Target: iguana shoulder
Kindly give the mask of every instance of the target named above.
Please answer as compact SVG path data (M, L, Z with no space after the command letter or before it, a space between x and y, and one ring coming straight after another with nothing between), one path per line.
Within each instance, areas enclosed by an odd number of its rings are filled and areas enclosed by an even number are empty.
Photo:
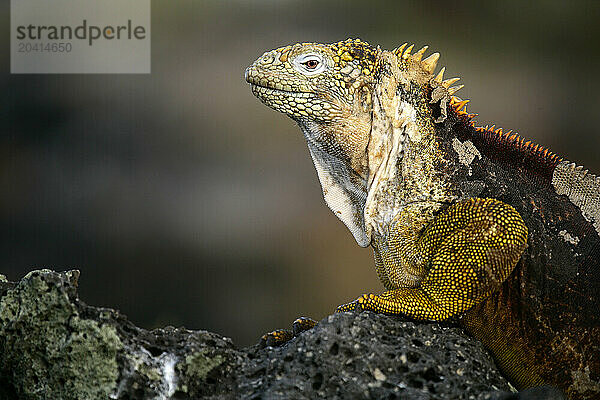
M521 388L546 383L557 385L573 398L593 398L600 393L600 266L600 182L597 177L518 135L489 127L477 127L463 100L455 97L457 78L443 80L444 69L435 74L439 53L423 58L427 47L413 53L413 46L403 45L389 52L356 39L330 44L302 43L267 52L246 70L246 80L252 84L253 93L265 104L291 117L299 124L306 139L328 206L351 232L360 246L373 246L377 272L387 290L382 294L362 296L337 310L363 309L402 314L418 319L439 320L455 318L490 349L507 375Z

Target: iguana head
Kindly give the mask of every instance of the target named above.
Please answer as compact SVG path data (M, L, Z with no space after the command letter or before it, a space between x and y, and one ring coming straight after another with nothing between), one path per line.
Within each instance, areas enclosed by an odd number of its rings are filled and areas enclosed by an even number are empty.
M363 87L371 81L380 50L373 47L357 39L331 44L303 43L279 48L265 53L246 69L246 80L252 84L253 93L266 104L276 110L284 113L301 122L312 120L329 123L341 120L353 112L355 99L360 100L358 95Z
M351 164L355 173L364 177L364 151L370 129L370 93L379 50L357 39L331 44L302 43L284 47L267 52L246 69L246 80L252 84L252 91L259 99L271 108L286 114L298 122L307 136L307 140L322 149Z
M325 199L329 207L348 227L360 245L367 246L371 239L371 217L365 217L369 197L375 197L374 187L381 189L381 182L402 179L397 158L402 157L405 136L419 142L424 131L418 124L433 123L426 114L431 115L430 101L445 101L448 94L447 83L441 81L443 71L436 78L432 74L440 54L436 53L422 61L426 47L414 54L404 45L393 51L382 50L358 39L329 44L303 43L279 48L265 53L246 69L245 78L252 86L252 92L266 105L289 116L299 124L304 134L322 186ZM419 129L419 135L410 133Z

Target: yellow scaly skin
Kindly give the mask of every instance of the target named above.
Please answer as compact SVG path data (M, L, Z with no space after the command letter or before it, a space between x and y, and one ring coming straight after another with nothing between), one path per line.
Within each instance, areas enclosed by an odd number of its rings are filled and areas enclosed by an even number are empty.
M415 319L439 321L445 320L467 310L498 289L512 271L526 246L527 230L521 217L512 207L494 199L469 199L455 204L433 219L421 232L407 240L402 237L406 230L395 226L411 221L410 211L402 212L392 225L386 242L374 244L378 273L387 291L380 295L363 295L354 302L338 307L337 312L351 310L357 307L371 311L406 315ZM418 283L393 284L393 277L406 268L399 267L407 262Z
M557 385L572 398L591 398L600 392L600 384L589 374L599 368L597 357L588 348L598 349L597 343L586 339L600 332L594 322L583 327L565 324L565 330L558 331L545 322L552 311L536 309L547 300L530 288L528 279L537 282L537 274L543 255L537 249L546 232L538 233L539 223L552 218L556 207L575 207L552 197L547 206L549 214L539 217L532 214L537 207L533 199L532 212L517 201L520 210L496 198L494 190L477 189L481 183L473 178L483 170L470 168L481 154L471 141L457 140L463 130L476 129L463 109L465 102L451 96L461 87L450 87L457 79L443 80L444 69L434 76L438 52L422 60L426 47L411 55L413 47L404 45L392 51L381 50L357 39L330 44L303 43L268 51L246 69L246 80L252 84L252 92L266 105L289 116L299 124L307 141L328 206L347 227L361 246L372 246L378 275L386 289L385 293L364 295L337 308L337 312L358 309L409 316L419 320L442 321L454 317L472 334L483 342L494 355L503 371L520 389L546 383ZM514 140L500 131L498 143L510 142L509 151L524 151L521 164L538 155L544 165L539 174L552 173L560 159L542 148ZM552 358L543 355L560 339L581 342L582 349L568 354L555 350ZM281 344L293 337L290 332L276 331L263 337L267 345ZM294 323L294 334L314 326L314 320L300 319ZM569 208L559 220L582 219L580 210ZM536 245L525 260L522 256L528 245L528 240ZM530 221L536 228L536 236L531 239ZM504 196L508 198L520 197L517 191ZM491 197L479 198L478 192Z

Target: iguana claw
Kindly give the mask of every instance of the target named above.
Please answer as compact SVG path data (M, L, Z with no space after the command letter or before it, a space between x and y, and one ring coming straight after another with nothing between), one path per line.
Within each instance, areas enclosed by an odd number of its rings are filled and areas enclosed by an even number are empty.
M313 328L318 323L314 319L306 317L299 317L292 323L292 331L284 329L275 330L262 336L260 342L260 347L277 347L285 344L298 335L303 332Z
M335 312L337 313L341 312L360 311L365 310L364 305L371 295L364 294L355 300L351 302L338 306Z
M275 330L266 334L261 337L260 342L260 347L264 348L265 347L275 347L280 346L286 343L294 337L293 333L290 330L281 329Z
M301 333L308 330L313 328L317 323L314 319L306 317L299 317L294 321L292 325L293 329L293 333L294 337L298 336Z

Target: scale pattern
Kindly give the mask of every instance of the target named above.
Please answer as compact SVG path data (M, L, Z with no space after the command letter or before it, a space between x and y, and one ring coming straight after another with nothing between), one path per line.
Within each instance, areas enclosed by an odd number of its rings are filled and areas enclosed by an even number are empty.
M456 203L435 218L414 241L402 237L402 230L392 230L388 240L387 250L379 253L387 280L402 268L396 263L414 248L419 256L410 258L411 262L423 266L414 274L425 277L414 287L396 287L378 295L364 295L353 302L339 307L338 312L359 308L379 312L408 315L414 319L440 321L445 320L469 309L491 293L498 289L515 267L525 248L527 240L527 229L521 217L514 208L495 199L471 199Z

